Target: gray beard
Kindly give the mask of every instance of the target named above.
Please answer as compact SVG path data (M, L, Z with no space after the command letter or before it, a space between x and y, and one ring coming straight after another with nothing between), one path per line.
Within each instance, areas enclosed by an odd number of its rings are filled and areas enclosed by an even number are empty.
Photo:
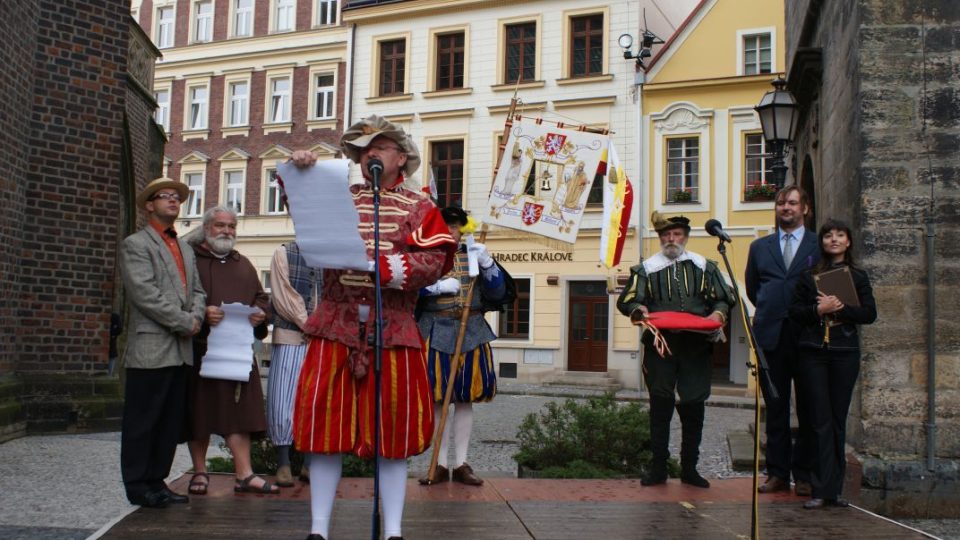
M664 256L671 260L676 260L684 251L684 246L680 245L670 244L662 247L662 252Z
M218 256L224 257L232 251L236 242L235 238L222 235L218 237L206 236L205 240L212 253Z

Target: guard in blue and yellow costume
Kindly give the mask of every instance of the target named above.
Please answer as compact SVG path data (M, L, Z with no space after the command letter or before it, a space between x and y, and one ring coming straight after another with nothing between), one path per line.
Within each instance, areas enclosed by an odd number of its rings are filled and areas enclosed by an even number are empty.
M470 241L460 245L452 270L433 285L423 288L417 308L418 325L427 350L428 372L435 402L435 418L439 418L451 370L451 365L464 309L470 309L463 340L460 367L455 376L452 403L454 407L453 420L447 423L442 437L437 467L433 479L424 478L421 482L431 484L448 481L450 474L447 466L448 442L451 429L454 436L456 465L452 472L453 480L469 485L481 486L483 482L474 472L466 460L473 420L472 403L490 401L496 393L496 374L490 342L497 338L482 315L487 311L498 310L514 302L516 295L513 279L490 255L483 244L472 242L471 235L477 224L460 207L448 207L441 211L452 237L459 242L464 237ZM471 281L475 289L469 306L464 305Z

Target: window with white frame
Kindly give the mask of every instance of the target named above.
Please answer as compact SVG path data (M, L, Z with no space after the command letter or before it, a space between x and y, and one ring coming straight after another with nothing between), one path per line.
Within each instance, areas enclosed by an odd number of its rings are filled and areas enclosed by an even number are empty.
M291 80L288 76L271 79L271 87L269 117L271 123L290 122L290 86Z
M536 75L537 29L537 23L533 21L525 21L518 23L506 25L504 29L505 36L504 83L526 82L533 81Z
M584 77L602 74L603 69L604 15L602 13L570 17L570 40L569 73L571 77Z
M198 217L202 215L203 209L203 173L187 173L184 178L185 182L189 189L189 194L186 202L183 206L182 210L185 217Z
M206 86L194 86L189 89L190 108L188 128L192 130L206 129L207 125L208 95L208 90Z
M530 335L530 322L531 306L530 302L531 278L514 278L516 289L516 298L512 305L507 305L499 317L498 337L508 339L528 339Z
M248 120L249 91L249 85L247 81L230 82L229 89L230 94L229 123L230 127L239 126L243 126L247 124Z
M252 35L253 7L254 0L235 0L234 11L234 37L244 37Z
M169 132L170 130L169 120L170 97L170 93L169 88L155 91L154 96L157 103L157 108L154 117L156 123L163 127L164 131Z
M771 34L767 33L743 36L743 71L744 75L751 75L767 73L771 73L772 65Z
M319 73L315 75L315 103L314 118L319 119L325 119L334 117L335 91L335 78L333 73Z
M174 10L173 6L166 6L157 9L157 21L156 26L155 41L158 48L168 48L173 46L174 30Z
M694 202L699 201L699 137L684 137L680 138L672 138L667 141L667 201L679 203Z
M289 31L294 29L295 0L276 0L275 9L275 31Z
M771 201L777 190L775 185L768 183L768 179L772 177L772 160L767 159L767 154L765 146L765 141L761 133L749 133L744 135L744 201Z
M280 185L278 181L276 169L271 168L266 170L267 182L266 214L280 214L284 213L284 206L282 200Z
M317 25L332 25L337 24L337 20L338 4L337 0L317 0L316 12L317 14Z
M261 270L261 280L264 291L268 293L271 292L271 271L267 270Z
M194 42L208 42L212 40L213 14L213 4L212 0L206 0L195 3L195 14L194 23L195 27Z
M379 96L399 95L404 93L405 81L406 39L399 39L379 41Z
M225 206L231 209L238 214L242 214L244 191L244 174L242 170L233 170L224 172L225 198Z

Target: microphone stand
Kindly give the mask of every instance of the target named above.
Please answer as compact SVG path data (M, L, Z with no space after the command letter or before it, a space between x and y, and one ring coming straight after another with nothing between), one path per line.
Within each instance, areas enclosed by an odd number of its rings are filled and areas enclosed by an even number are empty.
M374 233L374 270L375 312L373 341L374 351L375 402L374 407L374 484L371 540L380 540L380 488L379 465L381 432L380 433L381 401L381 375L383 340L382 335L383 324L382 311L382 299L380 257L380 216L379 212L382 164L371 169L368 162L368 168L372 178Z
M726 252L725 239L716 234L719 238L717 249L721 255L739 307L742 319L758 361L756 365L748 361L747 365L756 380L755 396L754 456L752 502L751 540L759 540L758 503L759 472L760 410L760 374L762 373L767 386L770 399L778 399L778 394L771 380L767 363L762 348L758 345L752 325L748 319L745 306L741 299L740 291Z

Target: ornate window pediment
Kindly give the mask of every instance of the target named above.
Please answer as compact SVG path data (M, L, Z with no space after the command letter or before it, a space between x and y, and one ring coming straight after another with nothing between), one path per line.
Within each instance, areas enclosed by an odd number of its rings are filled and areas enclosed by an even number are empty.
M661 113L651 115L656 130L660 132L691 131L697 131L707 127L713 115L713 110L701 110L689 103L678 103L670 106Z

